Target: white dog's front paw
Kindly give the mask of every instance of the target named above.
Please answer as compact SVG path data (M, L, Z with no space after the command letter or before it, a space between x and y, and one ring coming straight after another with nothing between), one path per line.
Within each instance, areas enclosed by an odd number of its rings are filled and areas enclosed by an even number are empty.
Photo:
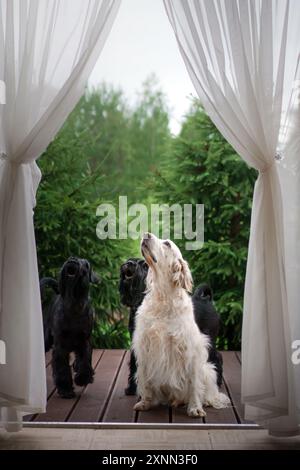
M202 406L190 406L192 407L188 407L187 412L188 416L195 417L202 417L206 416L206 412L203 410Z
M146 411L150 409L151 407L151 402L149 401L141 400L135 404L133 409L136 411Z
M209 403L213 408L220 409L228 407L230 404L230 400L228 396L222 393L219 393L218 395L211 400L209 400Z

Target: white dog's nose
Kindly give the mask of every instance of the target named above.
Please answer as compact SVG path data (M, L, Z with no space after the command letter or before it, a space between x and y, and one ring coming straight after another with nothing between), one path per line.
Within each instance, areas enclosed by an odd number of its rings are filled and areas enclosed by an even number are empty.
M151 238L151 233L146 232L143 236L141 245L145 247L148 246Z
M150 232L145 232L143 236L143 239L151 239L152 235Z

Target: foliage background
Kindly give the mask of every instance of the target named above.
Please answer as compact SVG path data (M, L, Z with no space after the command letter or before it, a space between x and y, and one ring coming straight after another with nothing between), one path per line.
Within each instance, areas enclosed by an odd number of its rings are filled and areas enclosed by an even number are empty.
M88 258L101 279L100 285L91 287L91 295L97 316L93 337L95 347L120 348L129 346L129 336L127 330L127 311L119 304L118 281L120 264L130 256L139 256L139 242L131 240L99 240L96 235L96 227L99 219L96 215L96 207L103 202L111 202L118 208L118 195L127 195L129 204L136 202L141 203L205 203L205 247L199 251L184 251L184 245L177 241L192 269L195 285L201 282L209 282L214 290L216 306L222 318L222 330L218 340L220 348L236 348L240 346L243 288L245 272L253 186L256 176L254 170L248 168L223 138L195 99L178 136L172 136L169 129L170 109L156 79L153 75L144 83L135 103L128 103L122 91L104 84L97 89L88 90L69 117L63 127L39 161L43 176L38 192L35 214L35 226L40 276L57 276L62 263L71 255Z

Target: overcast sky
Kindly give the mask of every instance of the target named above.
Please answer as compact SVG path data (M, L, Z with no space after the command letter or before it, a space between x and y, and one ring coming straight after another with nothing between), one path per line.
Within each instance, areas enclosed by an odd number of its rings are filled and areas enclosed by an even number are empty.
M122 0L121 6L110 34L99 59L91 75L89 82L92 86L105 81L122 88L129 99L134 100L137 91L141 89L142 82L152 73L156 74L163 90L166 94L172 112L171 125L172 132L177 133L180 128L180 121L189 107L191 94L197 96L187 72L176 43L175 37L164 8L163 0Z

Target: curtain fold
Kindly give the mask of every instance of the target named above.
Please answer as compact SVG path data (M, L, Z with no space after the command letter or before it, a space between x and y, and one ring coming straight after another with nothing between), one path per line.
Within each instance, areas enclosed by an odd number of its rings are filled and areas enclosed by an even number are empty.
M6 104L0 105L0 324L0 338L6 344L6 365L0 364L0 407L2 424L9 430L19 430L23 414L45 412L46 400L46 388L42 321L33 218L36 192L41 176L35 161L46 148L83 93L86 81L105 43L120 5L121 0L30 0L1 0L0 9L0 80L6 85Z
M295 122L299 122L299 99L291 100L295 94L297 66L300 50L300 3L296 0L164 0L166 11L174 31L183 59L203 106L219 130L245 161L260 172L254 190L245 291L242 339L242 399L245 404L245 417L267 426L271 434L290 435L299 433L300 413L300 365L294 364L291 358L293 341L300 338L299 309L300 261L299 256L299 238L294 235L300 231L299 200L299 166L300 144Z

